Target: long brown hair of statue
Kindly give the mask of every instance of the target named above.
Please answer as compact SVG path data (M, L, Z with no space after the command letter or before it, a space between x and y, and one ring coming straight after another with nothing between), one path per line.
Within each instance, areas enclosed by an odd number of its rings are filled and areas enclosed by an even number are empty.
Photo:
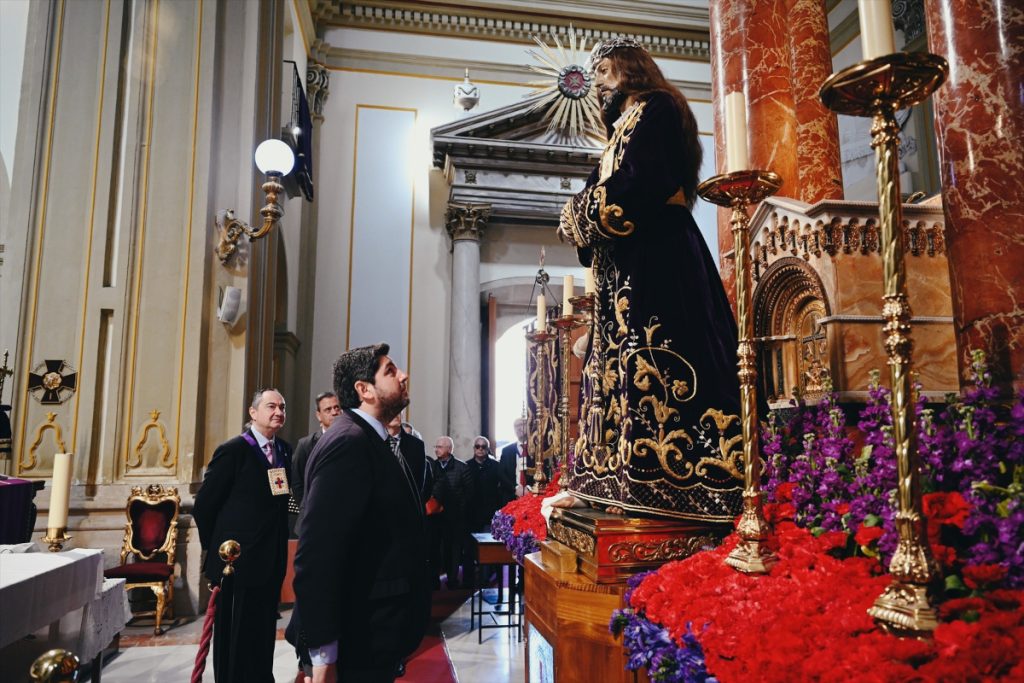
M663 92L671 96L676 105L680 117L684 146L688 153L683 155L679 162L683 167L683 187L688 207L692 208L696 195L696 187L698 183L698 174L702 163L703 151L699 140L696 119L684 95L666 79L658 66L645 50L632 47L621 47L611 51L607 57L612 63L613 71L620 77L619 88L625 95L631 95L640 100L644 100L653 92ZM612 122L605 119L607 137L611 138L613 131Z

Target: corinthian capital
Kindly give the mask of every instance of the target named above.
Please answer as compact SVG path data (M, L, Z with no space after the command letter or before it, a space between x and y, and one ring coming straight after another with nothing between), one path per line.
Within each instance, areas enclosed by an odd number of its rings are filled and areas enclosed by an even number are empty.
M455 202L450 202L447 208L445 218L446 229L453 242L463 240L479 241L491 213L491 204L475 204Z
M323 113L324 105L329 93L329 69L319 64L311 63L307 66L306 79L306 91L310 103L312 119L320 121L324 119Z

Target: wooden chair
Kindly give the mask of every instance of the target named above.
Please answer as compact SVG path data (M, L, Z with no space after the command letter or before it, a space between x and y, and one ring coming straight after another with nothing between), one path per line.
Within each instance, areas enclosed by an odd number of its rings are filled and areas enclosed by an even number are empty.
M177 488L151 484L144 489L140 486L133 487L126 505L127 520L120 559L121 564L104 572L106 578L126 578L126 590L145 588L152 590L156 598L156 611L139 612L134 616L156 616L154 635L160 635L164 612L173 619L173 597L175 553L180 499Z

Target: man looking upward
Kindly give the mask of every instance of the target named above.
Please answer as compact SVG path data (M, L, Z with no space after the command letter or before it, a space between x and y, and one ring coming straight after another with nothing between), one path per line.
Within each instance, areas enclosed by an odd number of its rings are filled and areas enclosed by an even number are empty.
M340 356L334 367L334 390L344 411L311 451L306 470L306 493L298 525L299 541L295 562L296 619L300 638L309 648L314 683L394 681L397 665L415 650L425 631L430 609L423 510L412 474L401 454L389 446L385 425L408 404L408 377L388 356L388 344L351 349Z

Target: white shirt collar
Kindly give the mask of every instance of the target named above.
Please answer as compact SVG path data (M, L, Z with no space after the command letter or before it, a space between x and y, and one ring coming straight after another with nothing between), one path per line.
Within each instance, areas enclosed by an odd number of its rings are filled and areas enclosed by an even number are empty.
M386 440L388 436L387 432L383 424L379 420L365 412L357 408L352 408L352 411L358 415L368 423L376 432L382 440Z
M274 443L274 438L268 438L261 433L255 426L251 426L250 429L251 432L254 436L257 441L257 443L261 450L264 449L267 443Z

